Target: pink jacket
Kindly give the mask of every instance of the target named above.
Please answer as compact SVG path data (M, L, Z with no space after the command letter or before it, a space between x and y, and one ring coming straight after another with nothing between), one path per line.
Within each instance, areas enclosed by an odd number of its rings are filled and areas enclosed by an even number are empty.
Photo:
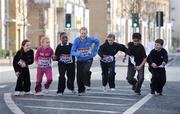
M38 67L51 67L51 58L54 53L53 49L51 47L47 48L46 49L41 46L37 49L35 56L35 63L38 64Z

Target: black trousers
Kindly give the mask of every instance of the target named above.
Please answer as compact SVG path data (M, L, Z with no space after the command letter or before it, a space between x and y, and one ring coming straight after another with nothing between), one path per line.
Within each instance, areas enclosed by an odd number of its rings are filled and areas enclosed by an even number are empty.
M151 89L151 90L156 91L158 92L156 93L161 93L163 90L163 88L166 82L166 72L165 68L159 68L155 69L153 68L149 68L150 73L151 71L152 76L150 85Z
M57 93L63 93L66 87L66 80L65 73L67 77L67 88L70 90L74 90L74 86L75 74L75 63L66 64L64 63L59 62L58 65L59 74L58 87Z
M91 73L90 69L92 65L93 59L88 59L90 60L82 61L77 61L77 77L78 91L80 93L85 92L85 86L90 86L91 84L90 80L91 78Z
M103 86L106 86L108 82L109 83L109 87L111 88L115 88L115 74L116 76L115 69L115 61L110 63L105 63L101 61L100 62L100 63L102 71L102 82Z
M29 92L30 90L31 83L30 80L30 75L29 68L27 67L24 68L23 67L18 78L17 79L15 90L16 91L20 91Z

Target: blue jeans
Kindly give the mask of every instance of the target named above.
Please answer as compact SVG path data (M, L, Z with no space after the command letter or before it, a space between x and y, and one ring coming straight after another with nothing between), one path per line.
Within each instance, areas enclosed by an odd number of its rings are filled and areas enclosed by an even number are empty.
M134 85L136 85L135 92L141 92L141 87L144 80L144 66L139 70L137 70L139 71L135 70L134 66L132 65L128 65L127 79L129 84ZM136 71L138 72L137 77L137 78L136 80L135 75Z

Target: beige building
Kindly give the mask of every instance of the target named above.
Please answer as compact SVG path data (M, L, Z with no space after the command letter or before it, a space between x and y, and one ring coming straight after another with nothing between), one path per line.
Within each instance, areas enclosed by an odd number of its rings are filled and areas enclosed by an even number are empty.
M88 9L87 11L83 0L56 0L52 1L46 0L35 0L29 5L28 10L28 22L30 25L28 28L27 35L28 37L32 42L33 47L36 47L40 45L40 40L42 36L46 36L45 35L50 37L51 47L54 48L56 47L59 42L59 39L57 39L57 32L60 32L65 31L69 33L70 38L70 42L72 42L75 36L77 36L79 32L79 28L82 26L86 26L87 27L89 26L88 22L89 18L88 13ZM71 28L66 28L65 25L65 14L67 13L71 14L71 24L72 22ZM85 21L86 19L86 23Z
M23 40L26 38L24 32L26 29L26 23L25 19L26 13L25 14L26 7L25 9L26 0L1 0L1 36L2 40L1 41L1 45L2 49L10 50L15 51L19 49L22 41Z
M106 37L109 30L111 25L110 24L110 5L109 7L110 2L110 0L108 4L107 1L108 0L86 0L86 4L88 9L90 10L89 17L89 23L90 21L89 30L89 34L95 36L99 37L100 38L100 42L103 43Z
M128 44L126 43L132 40L132 38L131 37L133 32L140 32L142 35L142 43L146 46L144 47L148 48L149 42L153 41L158 38L160 37L160 38L164 39L165 43L165 48L169 50L171 46L172 39L171 38L171 25L169 17L169 0L158 0L160 1L154 0L140 0L136 1L128 0L111 0L111 13L112 33L115 33L118 39L117 41L121 43ZM162 26L159 33L159 27L156 26L156 12L158 11L162 11L163 13L163 19L164 23L163 28ZM138 13L139 17L139 27L135 28L132 27L132 13ZM160 36L159 34L160 32Z

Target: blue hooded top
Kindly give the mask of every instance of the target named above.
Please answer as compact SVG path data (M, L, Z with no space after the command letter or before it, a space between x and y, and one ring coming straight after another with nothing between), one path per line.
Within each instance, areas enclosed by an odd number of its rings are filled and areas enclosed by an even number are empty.
M78 61L85 61L94 57L95 56L96 56L98 50L99 44L99 40L97 38L93 37L91 37L87 36L85 40L81 40L80 37L75 38L73 45L71 49L71 54L75 56L76 56Z

